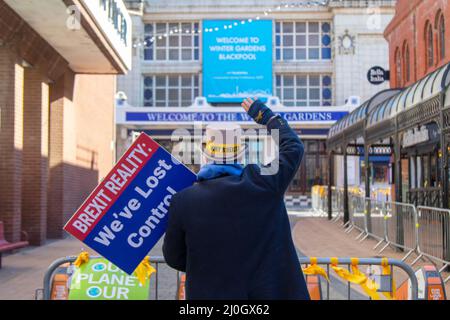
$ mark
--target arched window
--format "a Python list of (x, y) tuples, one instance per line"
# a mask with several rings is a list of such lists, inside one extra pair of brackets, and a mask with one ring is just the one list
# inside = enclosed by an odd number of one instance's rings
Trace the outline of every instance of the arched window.
[(400, 49), (398, 47), (395, 52), (395, 56), (396, 72), (396, 81), (397, 87), (402, 87), (402, 65)]
[(446, 48), (445, 27), (445, 20), (444, 16), (440, 10), (439, 12), (436, 19), (436, 27), (438, 35), (438, 45), (439, 59), (440, 61), (444, 59), (445, 59), (446, 52)]
[(429, 68), (433, 66), (434, 64), (434, 47), (433, 34), (433, 30), (432, 26), (430, 22), (426, 23), (425, 31), (425, 35), (426, 55), (427, 67)]
[(403, 57), (402, 58), (403, 64), (402, 68), (403, 74), (403, 78), (405, 82), (406, 83), (410, 81), (411, 80), (410, 63), (410, 52), (408, 43), (405, 41), (403, 45), (403, 49), (402, 53)]

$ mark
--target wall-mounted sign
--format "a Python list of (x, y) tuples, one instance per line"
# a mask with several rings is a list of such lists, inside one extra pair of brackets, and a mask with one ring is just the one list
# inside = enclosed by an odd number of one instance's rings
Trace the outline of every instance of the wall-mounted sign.
[(421, 126), (419, 129), (419, 127), (406, 131), (403, 135), (402, 144), (404, 148), (413, 146), (422, 143), (427, 142), (430, 138), (429, 132), (426, 126)]
[[(393, 153), (392, 148), (391, 146), (380, 146), (382, 145), (378, 146), (373, 147), (373, 146), (369, 147), (369, 156), (389, 156)], [(347, 155), (357, 155), (363, 157), (364, 157), (364, 147), (362, 146), (348, 146), (347, 149)]]
[(112, 24), (119, 35), (121, 40), (123, 41), (125, 45), (128, 45), (127, 41), (128, 25), (126, 18), (126, 13), (122, 11), (122, 8), (118, 5), (118, 1), (114, 0), (101, 0), (100, 3), (101, 8), (105, 11), (107, 15), (109, 20)]
[(203, 36), (203, 90), (208, 102), (213, 103), (241, 103), (244, 98), (257, 96), (263, 100), (272, 95), (272, 20), (249, 21), (231, 20), (207, 20), (202, 22), (204, 31)]
[[(253, 122), (246, 112), (157, 112), (147, 111), (145, 112), (126, 112), (126, 122), (140, 122), (144, 123), (161, 122), (179, 123), (184, 122), (225, 122), (229, 121), (234, 122)], [(332, 112), (326, 111), (306, 112), (274, 112), (287, 121), (292, 122), (331, 122), (339, 120), (349, 113), (347, 112)]]
[(390, 79), (390, 72), (378, 66), (374, 66), (369, 70), (367, 74), (367, 78), (370, 83), (375, 85), (379, 85)]
[(105, 35), (113, 50), (118, 54), (120, 58), (129, 70), (131, 69), (132, 61), (132, 24), (131, 17), (123, 1), (119, 0), (101, 0), (97, 1), (87, 0), (79, 0), (80, 4), (89, 12), (89, 16), (93, 18), (95, 24), (98, 26), (101, 33)]

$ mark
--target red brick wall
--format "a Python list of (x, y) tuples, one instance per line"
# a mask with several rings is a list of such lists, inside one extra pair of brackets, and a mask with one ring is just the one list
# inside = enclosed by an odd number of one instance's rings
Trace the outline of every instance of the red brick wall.
[(66, 109), (64, 129), (64, 161), (65, 165), (64, 170), (65, 179), (64, 188), (68, 191), (64, 193), (64, 219), (68, 220), (83, 201), (112, 167), (114, 163), (113, 152), (110, 145), (114, 139), (114, 106), (115, 76), (107, 75), (103, 76), (93, 75), (75, 75), (73, 85), (73, 99)]
[[(114, 98), (116, 82), (116, 75), (84, 75), (74, 74), (63, 57), (42, 38), (1, 0), (0, 1), (0, 205), (0, 221), (4, 222), (6, 240), (13, 242), (20, 240), (22, 229), (28, 232), (31, 243), (37, 245), (42, 244), (46, 238), (59, 238), (64, 236), (63, 228), (64, 224), (91, 191), (113, 166), (114, 154), (111, 146), (114, 139)], [(24, 68), (24, 64), (33, 66)]]
[[(396, 8), (396, 15), (387, 28), (385, 32), (385, 37), (389, 43), (391, 79), (391, 87), (397, 87), (399, 83), (404, 87), (410, 85), (423, 77), (427, 74), (447, 63), (450, 62), (450, 0), (398, 0)], [(403, 79), (397, 79), (395, 51), (399, 48), (401, 53), (405, 42), (408, 44), (410, 52), (410, 62), (411, 78), (408, 82)], [(444, 15), (446, 28), (446, 55), (443, 60), (439, 60), (437, 47), (438, 39), (437, 37), (438, 33), (435, 24), (436, 17), (440, 9)], [(434, 59), (435, 63), (433, 67), (428, 68), (426, 58), (425, 33), (425, 27), (428, 20), (433, 24), (434, 42)]]
[(114, 106), (115, 76), (111, 75), (104, 76), (90, 75), (76, 75), (69, 70), (63, 77), (51, 85), (50, 130), (49, 188), (48, 221), (48, 238), (61, 238), (64, 234), (62, 228), (65, 223), (99, 182), (113, 166), (114, 160), (110, 142), (114, 140)]

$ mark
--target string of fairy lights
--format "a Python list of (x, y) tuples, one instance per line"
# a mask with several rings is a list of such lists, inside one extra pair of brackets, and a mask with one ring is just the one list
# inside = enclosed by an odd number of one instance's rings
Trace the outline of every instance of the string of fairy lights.
[(265, 18), (269, 17), (271, 14), (288, 9), (299, 8), (304, 8), (323, 7), (329, 4), (329, 0), (318, 0), (316, 1), (305, 1), (293, 3), (285, 3), (272, 7), (267, 8), (262, 12), (249, 18), (238, 21), (228, 24), (224, 24), (221, 28), (217, 27), (213, 28), (202, 28), (204, 29), (196, 28), (188, 28), (174, 27), (162, 33), (153, 32), (151, 36), (147, 35), (144, 40), (136, 40), (133, 45), (134, 48), (143, 47), (147, 47), (158, 39), (163, 39), (175, 34), (198, 35), (203, 32), (208, 33), (212, 33), (221, 30), (228, 30)]

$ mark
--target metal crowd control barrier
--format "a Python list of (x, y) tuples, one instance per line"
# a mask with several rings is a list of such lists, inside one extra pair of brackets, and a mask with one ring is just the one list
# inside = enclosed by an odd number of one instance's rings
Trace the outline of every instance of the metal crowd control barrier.
[[(450, 264), (450, 210), (423, 206), (417, 206), (417, 225), (419, 230), (418, 241), (418, 249), (419, 255), (413, 263), (414, 265), (420, 258), (425, 257), (433, 261), (437, 261), (443, 265), (439, 271), (440, 272), (444, 271)], [(448, 277), (445, 282), (449, 281), (450, 277)]]
[(365, 237), (361, 240), (363, 240), (370, 236), (378, 241), (378, 245), (387, 239), (386, 230), (386, 219), (385, 212), (386, 208), (384, 203), (380, 201), (371, 199), (369, 198), (365, 198), (365, 212), (369, 212), (371, 214), (365, 214), (365, 219), (367, 219), (365, 223), (366, 228), (366, 232)]
[(321, 202), (323, 201), (319, 190), (320, 186), (314, 186), (312, 187), (311, 196), (311, 200), (312, 208), (314, 212), (320, 212), (321, 210)]
[[(76, 256), (68, 256), (55, 260), (48, 268), (44, 276), (43, 285), (43, 292), (42, 296), (43, 300), (51, 300), (51, 294), (52, 288), (53, 278), (55, 271), (63, 265), (69, 263), (71, 266), (77, 258)], [(166, 264), (164, 258), (159, 256), (150, 257), (150, 263), (154, 266), (156, 270), (155, 277), (155, 284), (154, 288), (155, 298), (157, 301), (159, 297), (159, 268), (160, 264)], [(176, 292), (178, 293), (180, 282), (180, 274), (181, 273), (177, 272), (177, 277), (176, 281), (177, 285), (177, 289)], [(90, 258), (100, 258), (97, 256), (93, 256)], [(36, 294), (37, 292), (40, 290), (36, 290)], [(176, 300), (177, 296), (174, 297)]]
[(420, 256), (419, 236), (418, 232), (417, 211), (414, 205), (395, 202), (385, 202), (378, 200), (351, 195), (349, 198), (349, 211), (350, 219), (345, 226), (347, 228), (345, 232), (350, 233), (353, 229), (357, 229), (361, 233), (355, 238), (361, 242), (370, 237), (378, 241), (373, 249), (375, 250), (384, 243), (384, 245), (379, 251), (381, 254), (387, 247), (392, 246), (401, 249), (407, 252), (401, 261), (405, 261), (413, 252)]
[[(328, 216), (328, 186), (313, 186), (311, 195), (312, 205), (312, 211), (319, 216), (322, 217)], [(342, 218), (343, 212), (343, 190), (332, 186), (332, 222), (336, 223)]]
[(380, 251), (380, 253), (389, 246), (393, 246), (402, 249), (407, 252), (402, 261), (406, 260), (413, 252), (419, 253), (418, 240), (417, 215), (417, 211), (414, 205), (410, 204), (394, 202), (386, 202), (385, 205), (384, 217), (385, 221), (385, 238), (386, 244)]
[(313, 186), (312, 189), (311, 196), (312, 208), (312, 212), (316, 215), (320, 217), (325, 216), (327, 215), (328, 197), (328, 188), (325, 186)]
[[(338, 222), (343, 215), (343, 203), (344, 203), (343, 199), (344, 197), (343, 190), (335, 187), (332, 187), (332, 212), (336, 212), (336, 214), (332, 221), (334, 223)], [(328, 212), (328, 207), (327, 210)]]
[(345, 225), (344, 223), (344, 228), (347, 228), (345, 232), (350, 233), (353, 229), (357, 229), (360, 232), (356, 239), (360, 239), (366, 233), (367, 227), (366, 228), (365, 205), (365, 199), (366, 198), (354, 195), (349, 195), (348, 200), (349, 198), (349, 220)]
[[(418, 300), (418, 286), (414, 271), (408, 265), (401, 261), (393, 259), (371, 258), (362, 258), (358, 260), (358, 266), (379, 266), (383, 265), (383, 260), (385, 260), (390, 268), (390, 274), (391, 288), (395, 287), (393, 267), (397, 267), (403, 270), (408, 277), (411, 283), (411, 294), (412, 300)], [(52, 296), (52, 290), (54, 278), (57, 269), (66, 264), (72, 265), (77, 257), (75, 256), (70, 256), (55, 260), (48, 268), (44, 276), (42, 298), (45, 300), (50, 300)], [(155, 287), (155, 299), (159, 300), (158, 289), (159, 285), (158, 268), (160, 264), (165, 264), (164, 257), (150, 257), (150, 262), (154, 265), (156, 270)], [(315, 258), (317, 265), (326, 265), (327, 275), (332, 281), (336, 280), (332, 277), (330, 277), (330, 268), (333, 264), (333, 258), (319, 258)], [(176, 293), (173, 299), (178, 299), (184, 296), (182, 284), (183, 280), (180, 272), (177, 272)], [(352, 262), (352, 258), (335, 258), (338, 262), (336, 266), (346, 265), (350, 269)], [(307, 265), (311, 264), (311, 257), (300, 257), (299, 261), (301, 265)], [(352, 283), (348, 281), (346, 290), (348, 299), (351, 299), (352, 287)], [(330, 300), (330, 282), (326, 281), (326, 299)], [(90, 257), (94, 259), (98, 257)]]
[[(387, 263), (390, 269), (390, 288), (395, 288), (394, 267), (401, 268), (410, 280), (411, 288), (411, 300), (418, 300), (418, 282), (413, 269), (403, 261), (392, 259), (387, 259)], [(358, 260), (358, 266), (382, 266), (384, 258), (362, 258)], [(330, 268), (333, 264), (333, 258), (315, 258), (318, 266), (322, 265), (326, 266), (325, 270), (328, 277), (333, 283), (334, 277), (331, 277)], [(338, 262), (338, 266), (347, 266), (349, 271), (352, 264), (352, 258), (335, 258)], [(300, 264), (307, 266), (311, 264), (311, 257), (299, 257)], [(352, 283), (348, 280), (346, 291), (348, 300), (351, 300), (352, 289)], [(325, 300), (330, 300), (330, 281), (325, 280), (326, 286), (326, 293)]]
[[(373, 199), (349, 193), (349, 220), (344, 226), (345, 232), (349, 233), (355, 229), (360, 231), (356, 239), (362, 242), (369, 237), (373, 238), (378, 241), (374, 247), (374, 251), (382, 245), (379, 254), (390, 246), (405, 251), (404, 261), (414, 253), (418, 256), (411, 264), (415, 264), (421, 259), (426, 258), (434, 264), (442, 264), (438, 272), (446, 271), (450, 266), (450, 209), (445, 209), (422, 206), (415, 207), (411, 204)], [(332, 222), (339, 221), (343, 210), (343, 190), (332, 186), (332, 205), (333, 213), (336, 212)], [(450, 280), (450, 276), (445, 279), (446, 284)], [(317, 203), (322, 202), (317, 198)]]

